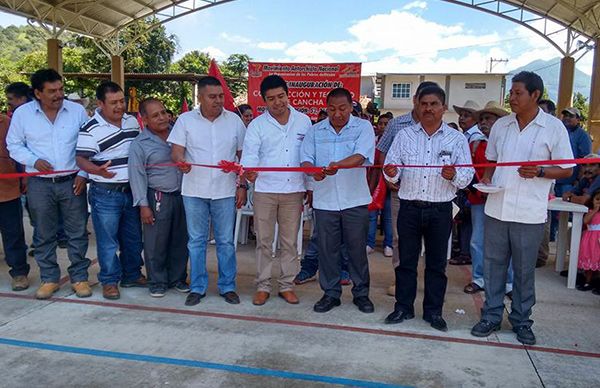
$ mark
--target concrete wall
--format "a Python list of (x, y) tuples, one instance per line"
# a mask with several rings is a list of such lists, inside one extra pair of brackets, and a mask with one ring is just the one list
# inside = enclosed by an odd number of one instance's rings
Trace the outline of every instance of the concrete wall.
[[(444, 117), (447, 122), (457, 122), (458, 118), (452, 107), (454, 105), (463, 105), (465, 101), (472, 100), (476, 102), (482, 107), (490, 100), (502, 102), (504, 98), (504, 94), (505, 76), (501, 74), (455, 74), (451, 75), (441, 74), (380, 74), (383, 80), (381, 87), (382, 108), (380, 108), (382, 112), (391, 111), (395, 116), (409, 112), (412, 108), (412, 98), (419, 83), (423, 81), (432, 81), (437, 83), (446, 91), (448, 99), (448, 111)], [(411, 98), (392, 98), (392, 85), (395, 83), (411, 83)], [(472, 83), (485, 84), (485, 89), (474, 89), (466, 88), (466, 83)]]

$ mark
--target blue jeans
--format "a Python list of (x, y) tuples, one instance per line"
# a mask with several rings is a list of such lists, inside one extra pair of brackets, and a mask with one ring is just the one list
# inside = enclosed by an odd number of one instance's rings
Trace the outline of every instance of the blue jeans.
[(208, 273), (206, 267), (206, 252), (209, 235), (209, 219), (211, 220), (216, 242), (216, 250), (218, 262), (218, 279), (217, 286), (221, 295), (236, 289), (236, 258), (233, 235), (235, 220), (235, 198), (231, 197), (215, 200), (183, 196), (183, 200), (189, 237), (188, 244), (191, 266), (191, 292), (205, 294), (208, 287)]
[(377, 220), (379, 215), (381, 214), (383, 226), (384, 237), (383, 246), (386, 247), (392, 247), (393, 243), (393, 232), (391, 208), (391, 192), (388, 192), (385, 201), (383, 209), (369, 212), (369, 231), (367, 241), (367, 245), (372, 248), (374, 248), (376, 244)]
[(133, 206), (132, 193), (113, 191), (96, 185), (92, 183), (90, 188), (89, 199), (93, 225), (96, 236), (98, 261), (100, 265), (100, 271), (97, 279), (104, 285), (116, 285), (119, 281), (126, 282), (134, 282), (142, 276), (141, 269), (143, 262), (141, 255), (142, 249), (142, 233), (139, 208)]
[[(472, 282), (483, 288), (485, 287), (484, 278), (484, 229), (485, 217), (484, 210), (485, 204), (478, 204), (476, 205), (471, 205), (471, 210), (472, 232), (470, 246), (470, 250), (472, 262)], [(513, 277), (512, 260), (511, 260), (507, 271), (506, 290), (507, 293), (513, 290)]]

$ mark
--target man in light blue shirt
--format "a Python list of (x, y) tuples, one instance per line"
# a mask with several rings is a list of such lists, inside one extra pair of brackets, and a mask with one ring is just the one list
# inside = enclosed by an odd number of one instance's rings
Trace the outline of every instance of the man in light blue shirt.
[(85, 257), (88, 246), (86, 223), (87, 218), (86, 179), (77, 175), (78, 168), (75, 161), (75, 152), (79, 128), (88, 118), (82, 105), (64, 100), (62, 77), (55, 70), (43, 69), (34, 73), (31, 78), (31, 84), (36, 99), (24, 105), (14, 112), (7, 138), (7, 145), (11, 158), (24, 165), (27, 172), (41, 172), (46, 174), (28, 179), (28, 202), (34, 226), (34, 234), (35, 258), (39, 266), (42, 283), (36, 294), (37, 299), (49, 299), (59, 288), (60, 271), (56, 256), (58, 221), (62, 215), (68, 243), (67, 251), (71, 265), (68, 269), (73, 288), (79, 297), (86, 297), (92, 294), (88, 281), (88, 268), (91, 261)]
[(314, 306), (315, 312), (326, 312), (340, 305), (341, 287), (341, 267), (339, 251), (343, 240), (348, 251), (350, 276), (354, 285), (352, 289), (355, 303), (361, 312), (370, 313), (374, 311), (374, 306), (368, 297), (369, 289), (369, 271), (366, 250), (369, 218), (367, 206), (372, 201), (367, 182), (365, 169), (356, 167), (373, 164), (375, 144), (375, 137), (373, 127), (368, 121), (352, 116), (352, 95), (347, 89), (338, 88), (331, 91), (327, 97), (328, 119), (315, 124), (307, 133), (301, 148), (302, 167), (324, 166), (322, 172), (311, 174), (315, 181), (313, 189), (313, 207), (315, 211), (319, 250), (320, 285), (325, 294)]

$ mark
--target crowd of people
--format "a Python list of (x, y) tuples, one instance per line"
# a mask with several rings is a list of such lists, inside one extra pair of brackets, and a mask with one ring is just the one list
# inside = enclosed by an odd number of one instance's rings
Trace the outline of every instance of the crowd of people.
[[(412, 112), (396, 117), (387, 112), (371, 123), (349, 91), (340, 87), (329, 92), (327, 102), (316, 123), (289, 105), (287, 81), (276, 75), (265, 77), (259, 89), (267, 111), (254, 119), (251, 106), (241, 105), (236, 113), (225, 110), (223, 87), (218, 79), (208, 76), (199, 81), (199, 107), (174, 118), (158, 98), (146, 98), (139, 105), (143, 126), (126, 111), (125, 95), (118, 83), (102, 82), (96, 90), (97, 108), (89, 118), (82, 102), (64, 98), (62, 77), (55, 70), (45, 69), (33, 73), (30, 85), (12, 84), (6, 90), (12, 117), (0, 116), (0, 173), (29, 172), (27, 179), (0, 179), (0, 230), (15, 292), (29, 288), (26, 241), (24, 237), (22, 197), (25, 193), (33, 229), (33, 251), (42, 281), (34, 296), (48, 300), (60, 287), (60, 271), (56, 251), (62, 237), (70, 263), (68, 273), (74, 293), (81, 298), (90, 296), (87, 223), (90, 215), (96, 240), (102, 297), (118, 300), (122, 287), (148, 287), (151, 297), (163, 297), (170, 288), (186, 294), (185, 305), (197, 305), (207, 294), (209, 278), (205, 260), (212, 230), (216, 246), (219, 295), (229, 304), (241, 303), (236, 287), (237, 263), (234, 237), (235, 211), (245, 204), (252, 184), (256, 259), (254, 306), (267, 303), (277, 282), (277, 295), (290, 304), (300, 303), (294, 287), (318, 278), (324, 296), (314, 304), (314, 311), (322, 314), (340, 305), (343, 285), (350, 284), (354, 303), (363, 314), (376, 310), (369, 297), (370, 279), (368, 255), (374, 250), (379, 220), (384, 230), (383, 254), (391, 258), (396, 283), (389, 288), (397, 301), (384, 323), (397, 324), (414, 317), (418, 261), (424, 245), (425, 287), (422, 318), (438, 330), (448, 330), (442, 311), (447, 285), (446, 267), (449, 242), (455, 223), (452, 205), (457, 201), (465, 214), (457, 226), (463, 247), (450, 263), (472, 265), (472, 281), (464, 287), (464, 293), (486, 292), (481, 319), (470, 332), (482, 338), (500, 329), (506, 294), (513, 300), (509, 320), (520, 343), (535, 344), (531, 315), (535, 299), (535, 270), (546, 234), (550, 188), (567, 201), (588, 204), (579, 267), (587, 272), (580, 289), (600, 291), (593, 277), (600, 269), (600, 182), (598, 165), (552, 164), (473, 168), (472, 163), (573, 159), (590, 154), (589, 135), (578, 125), (582, 115), (574, 107), (562, 111), (562, 122), (541, 107), (552, 108), (552, 102), (540, 100), (544, 87), (539, 75), (525, 71), (513, 76), (510, 97), (511, 114), (492, 100), (481, 109), (473, 100), (454, 108), (459, 117), (459, 130), (443, 121), (448, 96), (437, 83), (425, 81), (416, 88)], [(298, 261), (297, 240), (304, 205), (313, 207), (314, 231), (302, 262)], [(260, 168), (291, 167), (297, 170), (235, 173), (199, 165), (218, 165), (222, 160)], [(380, 206), (370, 211), (375, 189), (385, 187)], [(276, 233), (281, 247), (275, 258), (271, 252)], [(277, 279), (272, 279), (273, 266), (277, 267)]]

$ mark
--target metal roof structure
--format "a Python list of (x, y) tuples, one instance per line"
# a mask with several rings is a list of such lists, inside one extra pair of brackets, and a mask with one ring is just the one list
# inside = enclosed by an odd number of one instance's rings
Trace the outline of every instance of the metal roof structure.
[[(150, 28), (201, 10), (234, 0), (4, 0), (0, 0), (0, 10), (28, 18), (30, 23), (35, 23), (44, 27), (50, 37), (57, 38), (65, 30), (89, 36), (106, 43), (118, 37), (119, 31), (138, 20), (150, 17), (157, 17), (157, 23)], [(512, 21), (522, 25), (543, 36), (564, 55), (570, 55), (584, 48), (589, 48), (589, 42), (600, 36), (600, 1), (596, 0), (442, 0), (447, 2), (486, 12)], [(117, 56), (124, 49), (113, 44), (105, 44)]]

